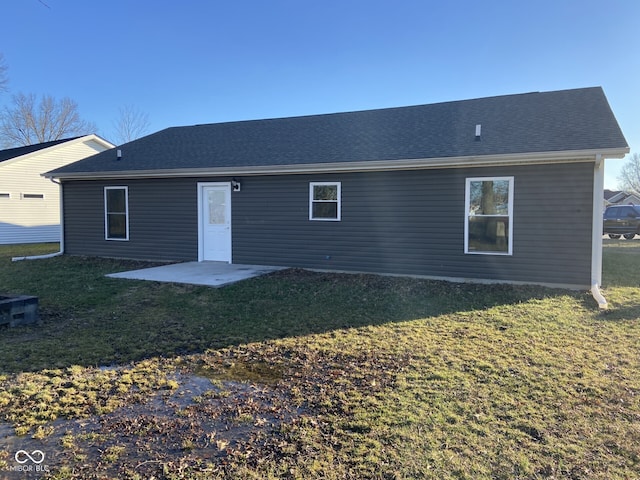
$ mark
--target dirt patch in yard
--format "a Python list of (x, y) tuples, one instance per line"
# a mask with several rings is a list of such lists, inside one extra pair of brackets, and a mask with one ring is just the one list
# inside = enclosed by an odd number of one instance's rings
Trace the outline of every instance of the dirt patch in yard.
[[(368, 391), (379, 391), (389, 386), (395, 374), (388, 368), (377, 378), (353, 377), (348, 368), (353, 359), (331, 357), (331, 361), (318, 351), (295, 352), (275, 347), (265, 350), (262, 344), (262, 352), (250, 347), (221, 350), (182, 358), (173, 364), (174, 371), (167, 373), (169, 387), (146, 392), (144, 396), (127, 394), (122, 405), (107, 414), (58, 419), (31, 427), (26, 435), (17, 435), (10, 424), (0, 424), (0, 439), (4, 446), (0, 459), (0, 471), (20, 476), (15, 478), (184, 478), (225, 476), (240, 465), (257, 465), (266, 459), (272, 460), (297, 453), (297, 441), (290, 433), (306, 424), (317, 431), (331, 428), (322, 421), (323, 414), (340, 413), (341, 405), (334, 397), (336, 390), (362, 388)], [(40, 465), (19, 452), (42, 452), (45, 458)], [(111, 375), (135, 376), (134, 366)], [(102, 369), (97, 375), (119, 369)], [(32, 471), (16, 470), (28, 466), (34, 467)], [(133, 392), (138, 388), (134, 382), (130, 387)]]
[(139, 475), (143, 478), (157, 478), (164, 470), (178, 468), (177, 464), (193, 466), (202, 463), (224, 465), (228, 456), (254, 439), (279, 429), (282, 422), (289, 422), (301, 412), (281, 390), (260, 383), (233, 381), (213, 381), (209, 378), (185, 373), (175, 373), (174, 378), (180, 386), (175, 390), (152, 393), (145, 402), (126, 405), (109, 414), (78, 419), (59, 419), (36, 430), (45, 433), (17, 436), (13, 427), (8, 424), (0, 424), (0, 438), (4, 446), (6, 466), (17, 474), (18, 468), (36, 464), (25, 457), (25, 464), (18, 463), (23, 459), (18, 452), (43, 452), (46, 460), (38, 465), (40, 471), (20, 471), (21, 478), (38, 478), (46, 468), (52, 475), (64, 476), (66, 472), (73, 471), (72, 478), (89, 478), (96, 474), (116, 478), (126, 478)]

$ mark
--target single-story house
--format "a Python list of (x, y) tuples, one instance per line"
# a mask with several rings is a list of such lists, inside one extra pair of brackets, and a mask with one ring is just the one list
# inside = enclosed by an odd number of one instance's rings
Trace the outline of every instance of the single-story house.
[(603, 171), (604, 158), (621, 158), (630, 150), (601, 87), (521, 94), (386, 109), (169, 128), (45, 174), (63, 184), (64, 252), (71, 254), (162, 260), (209, 261), (285, 266), (327, 270), (422, 276), (437, 279), (541, 284), (577, 288), (598, 287), (601, 278)]
[(0, 244), (34, 243), (39, 242), (60, 242), (60, 199), (59, 186), (41, 175), (46, 172), (114, 147), (111, 143), (95, 135), (85, 136), (65, 139), (8, 149), (0, 151)]

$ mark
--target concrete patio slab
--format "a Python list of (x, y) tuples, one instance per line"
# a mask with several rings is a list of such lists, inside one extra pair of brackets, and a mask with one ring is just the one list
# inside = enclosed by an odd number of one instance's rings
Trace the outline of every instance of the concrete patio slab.
[(179, 283), (220, 287), (228, 285), (244, 280), (288, 268), (286, 267), (230, 264), (223, 262), (207, 262), (190, 262), (174, 264), (117, 273), (107, 275), (107, 277), (164, 282)]

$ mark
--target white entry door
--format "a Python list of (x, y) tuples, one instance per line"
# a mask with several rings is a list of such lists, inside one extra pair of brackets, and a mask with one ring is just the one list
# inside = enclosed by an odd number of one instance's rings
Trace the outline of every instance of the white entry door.
[(199, 184), (199, 232), (199, 260), (231, 262), (231, 185), (226, 183)]

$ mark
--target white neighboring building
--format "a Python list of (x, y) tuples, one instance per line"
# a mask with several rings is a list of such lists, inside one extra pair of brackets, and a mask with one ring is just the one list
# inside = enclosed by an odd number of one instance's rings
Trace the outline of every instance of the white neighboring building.
[(0, 244), (9, 244), (51, 242), (60, 242), (60, 197), (59, 186), (48, 179), (41, 176), (41, 174), (80, 160), (114, 147), (114, 145), (94, 134), (84, 136), (9, 149), (0, 151)]

